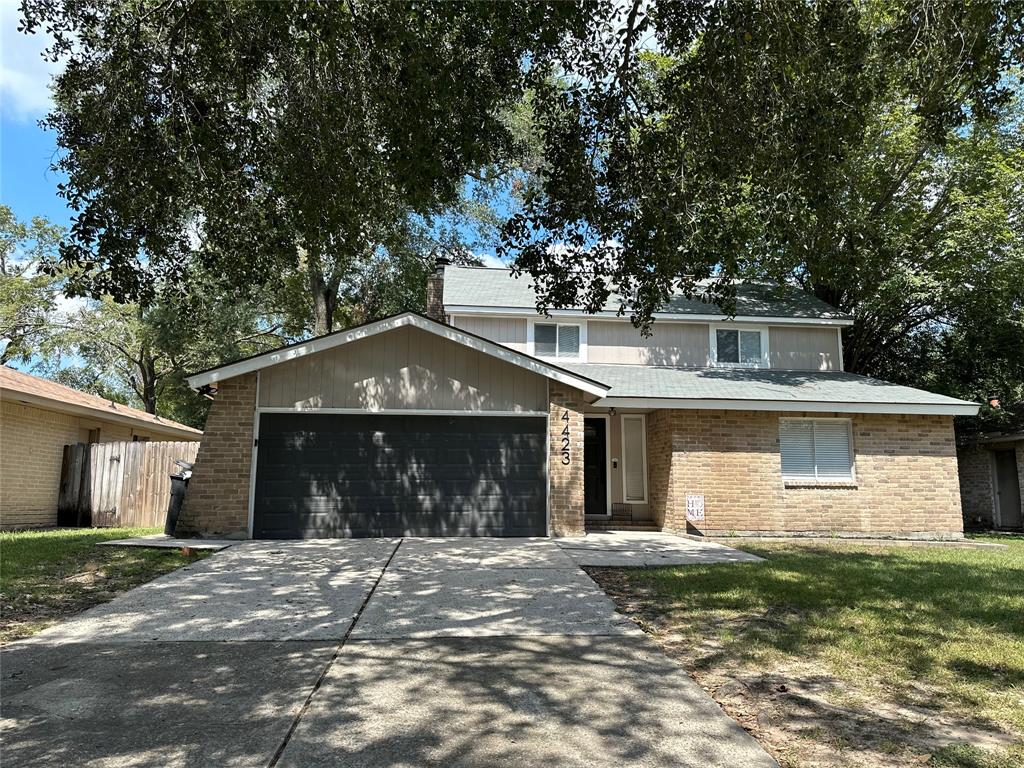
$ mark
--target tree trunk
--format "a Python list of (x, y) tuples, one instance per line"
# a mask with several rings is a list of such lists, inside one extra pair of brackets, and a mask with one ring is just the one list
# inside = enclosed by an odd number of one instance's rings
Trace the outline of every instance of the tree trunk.
[(156, 415), (157, 403), (157, 377), (155, 362), (149, 356), (144, 355), (139, 363), (140, 380), (139, 395), (143, 403), (145, 411), (150, 414)]
[(329, 284), (311, 258), (309, 266), (309, 285), (314, 301), (314, 334), (318, 336), (333, 332), (333, 317), (337, 304), (338, 284)]

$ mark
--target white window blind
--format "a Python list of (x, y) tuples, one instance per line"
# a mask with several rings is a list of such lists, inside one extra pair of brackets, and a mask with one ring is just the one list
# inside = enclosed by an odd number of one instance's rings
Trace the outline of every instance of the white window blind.
[(623, 479), (625, 502), (646, 502), (645, 466), (646, 462), (645, 452), (646, 444), (644, 424), (644, 418), (639, 415), (622, 415), (623, 448)]
[(579, 340), (580, 328), (576, 325), (558, 325), (558, 344), (557, 357), (563, 357), (574, 358), (579, 356), (579, 352), (580, 338)]
[(843, 419), (781, 419), (780, 424), (780, 446), (782, 473), (785, 478), (816, 480), (853, 480), (853, 458), (849, 422)]

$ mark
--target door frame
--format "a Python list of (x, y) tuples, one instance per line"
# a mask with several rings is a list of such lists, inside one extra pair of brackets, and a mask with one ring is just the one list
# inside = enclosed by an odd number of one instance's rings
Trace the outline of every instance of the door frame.
[[(610, 518), (612, 514), (611, 451), (610, 415), (606, 413), (590, 413), (584, 412), (584, 427), (586, 419), (603, 419), (605, 423), (605, 462), (606, 510), (603, 515), (589, 515), (592, 517), (600, 517), (602, 516)], [(585, 489), (584, 490), (584, 499), (586, 498)], [(587, 516), (584, 509), (584, 516)]]
[[(1015, 468), (1017, 463), (1017, 450), (1015, 444), (1011, 443), (1012, 448), (1006, 449), (994, 448), (987, 451), (989, 455), (990, 473), (990, 482), (992, 502), (992, 525), (993, 529), (1015, 531), (1019, 529), (1013, 528), (1004, 528), (1002, 521), (1002, 508), (999, 487), (999, 477), (998, 454), (1002, 451), (1013, 453)], [(1018, 468), (1016, 475), (1018, 490), (1018, 496), (1024, 505), (1024, 489), (1020, 483), (1020, 473)], [(1022, 520), (1024, 520), (1024, 508), (1021, 512)]]

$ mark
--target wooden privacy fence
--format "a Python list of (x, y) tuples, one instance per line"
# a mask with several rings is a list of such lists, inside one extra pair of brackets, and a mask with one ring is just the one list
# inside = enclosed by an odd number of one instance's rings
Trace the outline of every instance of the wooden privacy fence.
[(195, 462), (199, 442), (111, 442), (107, 443), (78, 443), (64, 446), (58, 506), (59, 525), (110, 527), (124, 526), (141, 527), (159, 527), (164, 525), (170, 492), (170, 474), (179, 471), (176, 460)]

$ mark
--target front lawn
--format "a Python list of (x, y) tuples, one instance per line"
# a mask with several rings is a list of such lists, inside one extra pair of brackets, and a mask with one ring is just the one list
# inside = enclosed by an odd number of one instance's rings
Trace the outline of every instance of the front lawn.
[(185, 556), (178, 550), (161, 550), (123, 547), (98, 547), (98, 542), (156, 533), (157, 529), (118, 528), (114, 529), (55, 529), (32, 531), (0, 532), (0, 642), (8, 642), (29, 636), (93, 605), (108, 601), (118, 594), (209, 554), (202, 553)]
[(786, 766), (885, 766), (920, 765), (994, 768), (1024, 763), (1024, 539), (990, 538), (1008, 548), (870, 547), (840, 543), (739, 545), (768, 562), (655, 569), (588, 569), (594, 577), (669, 653), (682, 661), (704, 687)]

